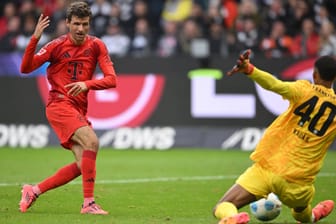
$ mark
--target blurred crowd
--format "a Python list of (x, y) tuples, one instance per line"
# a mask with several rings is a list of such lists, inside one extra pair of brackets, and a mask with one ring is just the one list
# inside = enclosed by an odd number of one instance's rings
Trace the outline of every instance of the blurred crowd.
[[(270, 58), (279, 58), (284, 57), (303, 58), (314, 57), (322, 55), (336, 55), (336, 36), (335, 32), (336, 16), (336, 0), (88, 0), (93, 14), (90, 34), (100, 37), (106, 43), (110, 56), (119, 57), (129, 56), (140, 57), (152, 56), (165, 57), (172, 57), (180, 54), (202, 56), (210, 54), (225, 57), (234, 53), (238, 53), (247, 48), (252, 49), (255, 54), (260, 54)], [(34, 30), (37, 19), (41, 13), (51, 18), (51, 24), (47, 29), (39, 42), (40, 46), (67, 32), (65, 21), (65, 12), (70, 0), (17, 0), (5, 1), (0, 2), (0, 52), (23, 51), (27, 44)]]

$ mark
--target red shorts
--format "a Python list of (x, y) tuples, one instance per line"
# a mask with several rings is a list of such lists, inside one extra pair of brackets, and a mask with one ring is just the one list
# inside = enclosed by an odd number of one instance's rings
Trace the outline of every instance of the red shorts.
[(55, 101), (46, 106), (46, 115), (49, 122), (59, 139), (62, 146), (67, 149), (71, 149), (73, 142), (71, 138), (76, 130), (81, 127), (86, 126), (91, 126), (91, 123), (87, 120), (86, 116), (81, 113), (73, 105), (66, 101)]

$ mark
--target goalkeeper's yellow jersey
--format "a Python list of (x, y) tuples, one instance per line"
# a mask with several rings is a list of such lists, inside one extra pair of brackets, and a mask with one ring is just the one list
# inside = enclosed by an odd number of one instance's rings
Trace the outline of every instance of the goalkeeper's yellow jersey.
[(255, 150), (251, 155), (251, 159), (265, 168), (283, 177), (290, 182), (301, 183), (313, 183), (322, 166), (324, 158), (329, 147), (335, 138), (336, 134), (336, 123), (335, 119), (336, 113), (336, 96), (334, 90), (320, 85), (313, 84), (306, 80), (301, 80), (293, 82), (286, 82), (278, 79), (266, 72), (255, 68), (249, 77), (255, 81), (264, 88), (279, 94), (285, 99), (289, 101), (289, 108), (275, 120), (266, 130)]

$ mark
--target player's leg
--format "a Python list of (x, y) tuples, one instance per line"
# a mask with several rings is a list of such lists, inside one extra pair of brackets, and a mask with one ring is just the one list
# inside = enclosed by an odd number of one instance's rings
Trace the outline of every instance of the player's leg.
[[(54, 102), (49, 104), (46, 108), (46, 115), (49, 122), (59, 139), (63, 147), (70, 149), (71, 143), (69, 140), (75, 130), (80, 126), (86, 125), (87, 121), (84, 119), (78, 119), (78, 111), (69, 106), (66, 102), (61, 101), (56, 103)], [(36, 199), (38, 195), (65, 184), (79, 176), (81, 173), (81, 171), (76, 163), (72, 163), (61, 168), (54, 174), (36, 185), (25, 185), (22, 189), (22, 197), (20, 203), (20, 208), (21, 212), (26, 212), (27, 210), (32, 204)]]
[(305, 207), (298, 207), (291, 209), (292, 217), (293, 215), (294, 219), (300, 223), (312, 223), (313, 221), (312, 213), (312, 209), (311, 205), (309, 205)]
[(260, 198), (265, 197), (272, 191), (269, 187), (273, 178), (273, 174), (266, 170), (255, 164), (250, 167), (237, 179), (236, 184), (231, 187), (218, 202), (214, 209), (214, 214), (217, 218), (221, 219), (220, 223), (248, 223), (249, 217), (247, 213), (238, 213), (238, 209), (239, 209)]
[(305, 208), (296, 208), (292, 209), (292, 214), (295, 219), (296, 220), (303, 223), (315, 223), (324, 218), (328, 216), (332, 211), (334, 207), (334, 201), (330, 200), (326, 200), (319, 203), (312, 209), (310, 205)]
[(255, 196), (247, 191), (242, 187), (238, 184), (234, 184), (224, 195), (217, 204), (214, 209), (214, 216), (220, 220), (219, 224), (244, 224), (249, 222), (249, 215), (245, 212), (238, 213), (238, 209), (250, 203), (251, 202), (256, 200)]
[(100, 208), (100, 206), (95, 203), (94, 196), (94, 191), (96, 175), (96, 158), (99, 146), (98, 138), (90, 126), (84, 126), (77, 129), (71, 139), (77, 144), (74, 145), (78, 148), (73, 148), (73, 151), (75, 154), (76, 159), (80, 164), (82, 175), (82, 181), (84, 201), (81, 211), (81, 213), (96, 214), (107, 214), (109, 213)]
[[(39, 183), (35, 185), (24, 185), (22, 188), (22, 193), (20, 203), (19, 202), (21, 212), (26, 212), (29, 207), (33, 204), (39, 195), (44, 193), (52, 189), (56, 188), (65, 184), (71, 181), (77, 177), (81, 175), (81, 171), (76, 162), (74, 162), (65, 166), (61, 168), (52, 175), (43, 180)], [(56, 127), (60, 127), (56, 124), (54, 117), (60, 117), (56, 110), (50, 109), (48, 112), (47, 116), (51, 125), (58, 134), (63, 133)]]
[(81, 174), (81, 172), (76, 163), (71, 163), (61, 168), (55, 173), (51, 176), (45, 179), (39, 183), (35, 185), (27, 185), (27, 184), (22, 187), (22, 194), (20, 204), (20, 211), (22, 212), (26, 212), (29, 207), (33, 204), (38, 197), (40, 195), (52, 189), (56, 188), (65, 184), (69, 182), (77, 177)]
[(315, 193), (315, 189), (312, 184), (304, 185), (295, 183), (291, 183), (283, 179), (276, 181), (281, 188), (283, 192), (280, 196), (280, 200), (286, 205), (291, 208), (291, 212), (293, 217), (297, 222), (301, 223), (312, 223), (313, 219), (311, 203), (313, 199)]
[(329, 215), (332, 211), (334, 207), (334, 201), (330, 200), (323, 201), (319, 203), (312, 209), (311, 205), (315, 192), (315, 188), (313, 184), (306, 185), (302, 185), (294, 183), (290, 183), (286, 182), (285, 184), (279, 183), (277, 184), (282, 186), (285, 191), (285, 193), (281, 195), (281, 199), (284, 204), (291, 208), (292, 215), (296, 221), (304, 223), (309, 223), (313, 222), (314, 223)]

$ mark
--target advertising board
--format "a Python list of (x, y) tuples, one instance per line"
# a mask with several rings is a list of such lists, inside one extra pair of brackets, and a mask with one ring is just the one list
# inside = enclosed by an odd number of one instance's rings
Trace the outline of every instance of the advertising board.
[[(208, 148), (221, 149), (238, 148), (244, 150), (252, 150), (262, 135), (266, 127), (288, 106), (288, 102), (284, 100), (279, 96), (261, 88), (248, 78), (241, 74), (229, 77), (224, 73), (231, 68), (234, 63), (234, 58), (213, 58), (210, 62), (208, 67), (200, 67), (201, 63), (197, 60), (189, 57), (167, 58), (147, 58), (119, 58), (113, 59), (118, 77), (118, 85), (116, 89), (90, 92), (88, 116), (97, 132), (102, 146), (117, 149), (154, 149), (163, 150), (180, 147), (189, 148)], [(45, 77), (45, 66), (27, 77), (19, 73), (20, 55), (8, 56), (0, 55), (0, 66), (11, 66), (11, 69), (0, 69), (0, 98), (2, 105), (0, 112), (0, 146), (21, 147), (33, 147), (40, 148), (49, 145), (59, 145), (58, 140), (49, 126), (44, 113), (49, 87)], [(312, 72), (313, 59), (297, 61), (290, 58), (278, 59), (267, 59), (260, 57), (254, 57), (252, 62), (257, 66), (284, 80), (309, 79)], [(97, 69), (96, 78), (102, 77)]]

